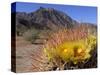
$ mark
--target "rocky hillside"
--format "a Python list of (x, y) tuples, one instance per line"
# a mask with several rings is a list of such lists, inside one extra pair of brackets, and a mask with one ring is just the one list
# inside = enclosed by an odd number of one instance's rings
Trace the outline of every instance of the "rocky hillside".
[(88, 23), (78, 23), (78, 22), (74, 20), (69, 16), (65, 13), (61, 11), (57, 10), (53, 8), (46, 8), (40, 7), (40, 8), (33, 12), (28, 13), (24, 12), (18, 12), (12, 13), (12, 15), (16, 15), (16, 27), (18, 32), (20, 32), (21, 30), (22, 33), (26, 31), (27, 29), (34, 28), (40, 30), (44, 30), (46, 29), (51, 31), (52, 30), (57, 30), (57, 28), (61, 28), (63, 27), (68, 29), (70, 28), (77, 27), (79, 25), (85, 25), (89, 27), (90, 29), (94, 29), (95, 32), (96, 30), (96, 25)]
[(77, 22), (70, 17), (66, 14), (63, 12), (56, 10), (52, 8), (46, 8), (40, 7), (39, 9), (33, 12), (29, 13), (21, 12), (17, 12), (16, 15), (16, 25), (21, 25), (25, 26), (29, 28), (29, 27), (34, 26), (35, 28), (44, 29), (44, 28), (51, 29), (55, 29), (57, 27), (64, 27), (62, 26), (69, 28), (73, 27), (73, 25), (77, 23)]

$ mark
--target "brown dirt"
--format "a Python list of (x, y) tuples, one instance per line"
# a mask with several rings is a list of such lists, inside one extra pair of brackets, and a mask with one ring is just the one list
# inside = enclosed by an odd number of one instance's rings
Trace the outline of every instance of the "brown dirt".
[[(39, 71), (39, 66), (40, 68), (39, 64), (40, 66), (40, 61), (39, 63), (36, 59), (40, 60), (40, 56), (42, 55), (43, 51), (42, 52), (43, 45), (38, 44), (40, 45), (32, 44), (28, 41), (27, 41), (22, 37), (17, 37), (16, 40), (16, 72), (28, 72)], [(32, 54), (32, 58), (31, 56)]]

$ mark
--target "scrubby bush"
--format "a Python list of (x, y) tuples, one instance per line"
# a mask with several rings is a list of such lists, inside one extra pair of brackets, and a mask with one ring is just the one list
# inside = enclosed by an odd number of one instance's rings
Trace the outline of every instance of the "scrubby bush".
[(28, 28), (23, 25), (19, 24), (21, 25), (17, 25), (16, 28), (16, 32), (17, 36), (21, 36), (25, 33), (24, 32), (28, 30)]
[[(30, 28), (32, 29), (28, 29), (26, 32), (25, 31), (23, 35), (25, 39), (31, 42), (32, 43), (37, 44), (35, 43), (40, 44), (44, 43), (44, 40), (47, 40), (49, 36), (51, 33), (51, 31), (50, 30), (46, 30), (45, 28), (45, 30), (41, 29), (40, 30), (35, 28)], [(36, 41), (37, 39), (37, 43)]]
[(39, 31), (34, 28), (27, 30), (23, 35), (23, 37), (27, 40), (31, 42), (36, 40), (36, 38), (40, 37), (38, 36), (39, 32)]

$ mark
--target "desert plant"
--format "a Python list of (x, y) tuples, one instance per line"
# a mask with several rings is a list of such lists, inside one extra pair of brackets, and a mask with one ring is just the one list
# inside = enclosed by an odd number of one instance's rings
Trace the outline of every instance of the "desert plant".
[(19, 24), (21, 25), (16, 25), (16, 32), (17, 36), (21, 36), (25, 33), (24, 32), (28, 30), (28, 28), (23, 25)]
[(93, 35), (88, 33), (88, 28), (82, 27), (80, 26), (74, 29), (72, 29), (66, 30), (67, 29), (62, 29), (55, 33), (54, 32), (44, 46), (44, 51), (47, 56), (49, 62), (51, 62), (60, 69), (64, 69), (64, 65), (71, 62), (76, 65), (76, 64), (80, 63), (84, 63), (86, 61), (90, 59), (91, 55), (90, 53), (96, 45), (96, 36)]
[(34, 28), (30, 28), (32, 29), (28, 29), (25, 33), (24, 31), (23, 37), (27, 40), (32, 42), (36, 40), (36, 38), (40, 37), (38, 36), (39, 32), (39, 31)]

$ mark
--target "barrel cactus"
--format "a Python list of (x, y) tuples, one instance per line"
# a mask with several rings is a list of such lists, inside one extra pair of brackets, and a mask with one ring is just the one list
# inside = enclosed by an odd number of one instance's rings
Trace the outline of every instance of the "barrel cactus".
[(89, 33), (88, 28), (83, 27), (79, 26), (79, 27), (72, 29), (61, 29), (58, 31), (52, 34), (51, 36), (45, 44), (44, 47), (44, 51), (48, 59), (48, 61), (53, 63), (58, 67), (60, 68), (61, 66), (58, 65), (61, 64), (72, 62), (74, 64), (78, 64), (79, 62), (83, 63), (91, 57), (91, 56), (90, 52), (92, 51), (96, 44), (96, 36), (93, 35)]

